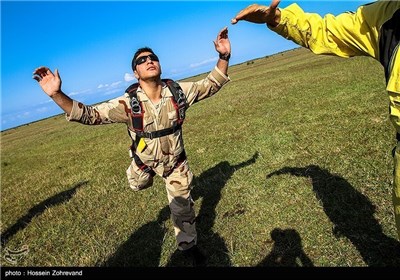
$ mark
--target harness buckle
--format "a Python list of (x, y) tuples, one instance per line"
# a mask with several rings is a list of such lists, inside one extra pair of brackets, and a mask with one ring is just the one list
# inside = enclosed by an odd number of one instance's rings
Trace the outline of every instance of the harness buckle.
[(138, 100), (139, 99), (133, 98), (131, 100), (131, 109), (134, 114), (141, 114), (142, 112), (140, 104)]

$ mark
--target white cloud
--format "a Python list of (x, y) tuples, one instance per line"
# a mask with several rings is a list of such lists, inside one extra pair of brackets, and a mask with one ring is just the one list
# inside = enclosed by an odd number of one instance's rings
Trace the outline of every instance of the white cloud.
[(47, 104), (48, 103), (55, 102), (51, 99), (49, 99), (43, 102), (41, 102), (37, 105)]
[(194, 63), (190, 64), (190, 68), (194, 68), (208, 64), (212, 62), (214, 62), (218, 60), (218, 57), (213, 57), (197, 63)]
[(48, 111), (48, 107), (39, 107), (41, 108), (37, 108), (36, 111), (36, 112), (43, 113)]
[(124, 80), (128, 82), (132, 81), (136, 79), (134, 75), (134, 74), (129, 73), (125, 73), (124, 78)]
[(105, 92), (103, 95), (106, 95), (104, 96), (109, 95), (110, 95), (117, 92), (121, 92), (121, 89), (117, 88), (118, 89), (113, 89)]
[(121, 83), (123, 82), (121, 81), (116, 81), (118, 82), (114, 82), (109, 86), (114, 87), (120, 84)]
[(24, 112), (22, 113), (17, 115), (16, 117), (19, 119), (23, 118), (21, 119), (23, 119), (27, 117), (29, 117), (30, 113), (31, 112)]
[(80, 94), (86, 93), (90, 91), (90, 89), (88, 89), (84, 90), (75, 92), (72, 92), (66, 95), (70, 96), (74, 96)]
[(104, 84), (100, 84), (100, 86), (99, 84), (97, 88), (99, 89), (104, 87), (108, 87), (108, 84), (102, 85)]

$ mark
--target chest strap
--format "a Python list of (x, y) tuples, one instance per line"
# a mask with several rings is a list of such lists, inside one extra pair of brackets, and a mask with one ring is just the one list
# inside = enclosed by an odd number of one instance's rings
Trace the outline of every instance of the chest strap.
[(145, 138), (152, 139), (161, 137), (172, 134), (181, 129), (182, 125), (183, 124), (174, 124), (172, 127), (155, 131), (151, 132), (137, 131), (135, 131), (136, 135), (136, 137), (141, 138)]

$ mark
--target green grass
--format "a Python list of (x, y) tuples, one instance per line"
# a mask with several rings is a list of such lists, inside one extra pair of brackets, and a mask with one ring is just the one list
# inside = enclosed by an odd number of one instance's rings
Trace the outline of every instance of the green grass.
[[(391, 198), (392, 163), (391, 150), (394, 145), (394, 130), (388, 120), (388, 100), (382, 67), (376, 61), (364, 57), (348, 59), (315, 55), (304, 49), (298, 49), (229, 67), (231, 81), (216, 96), (196, 104), (188, 110), (184, 128), (185, 145), (190, 165), (195, 176), (192, 193), (198, 218), (199, 247), (208, 254), (210, 266), (372, 266), (400, 265), (400, 260), (395, 254), (398, 247)], [(30, 252), (18, 259), (18, 266), (186, 266), (175, 252), (176, 244), (168, 211), (166, 192), (161, 179), (157, 178), (152, 188), (136, 193), (128, 187), (125, 172), (130, 162), (128, 151), (130, 141), (124, 125), (86, 126), (65, 121), (64, 116), (56, 116), (48, 119), (2, 132), (1, 137), (1, 233), (7, 240), (2, 249), (3, 258), (6, 249), (17, 250), (27, 244)], [(197, 80), (203, 74), (186, 80)], [(2, 259), (4, 266), (11, 265)]]

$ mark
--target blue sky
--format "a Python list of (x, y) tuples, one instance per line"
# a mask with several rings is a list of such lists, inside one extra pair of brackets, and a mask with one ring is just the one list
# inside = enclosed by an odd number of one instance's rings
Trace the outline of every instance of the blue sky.
[[(232, 65), (297, 47), (295, 44), (280, 37), (267, 29), (265, 25), (240, 22), (235, 25), (230, 25), (230, 19), (242, 9), (253, 3), (268, 5), (271, 2), (237, 1), (122, 1), (117, 2), (99, 1), (40, 1), (1, 1), (1, 130), (3, 130), (62, 113), (61, 109), (43, 92), (32, 76), (34, 69), (40, 66), (47, 66), (53, 70), (57, 67), (61, 75), (63, 91), (72, 98), (90, 104), (114, 98), (123, 94), (125, 88), (137, 80), (132, 80), (131, 60), (136, 49), (145, 46), (151, 47), (159, 56), (164, 78), (181, 79), (211, 70), (216, 63), (217, 55), (212, 42), (221, 28), (227, 25), (232, 46), (232, 55), (230, 63)], [(360, 5), (372, 1), (281, 1), (280, 7), (284, 8), (293, 2), (297, 2), (305, 11), (318, 13), (322, 15), (329, 13), (336, 15), (345, 11), (353, 11)]]

